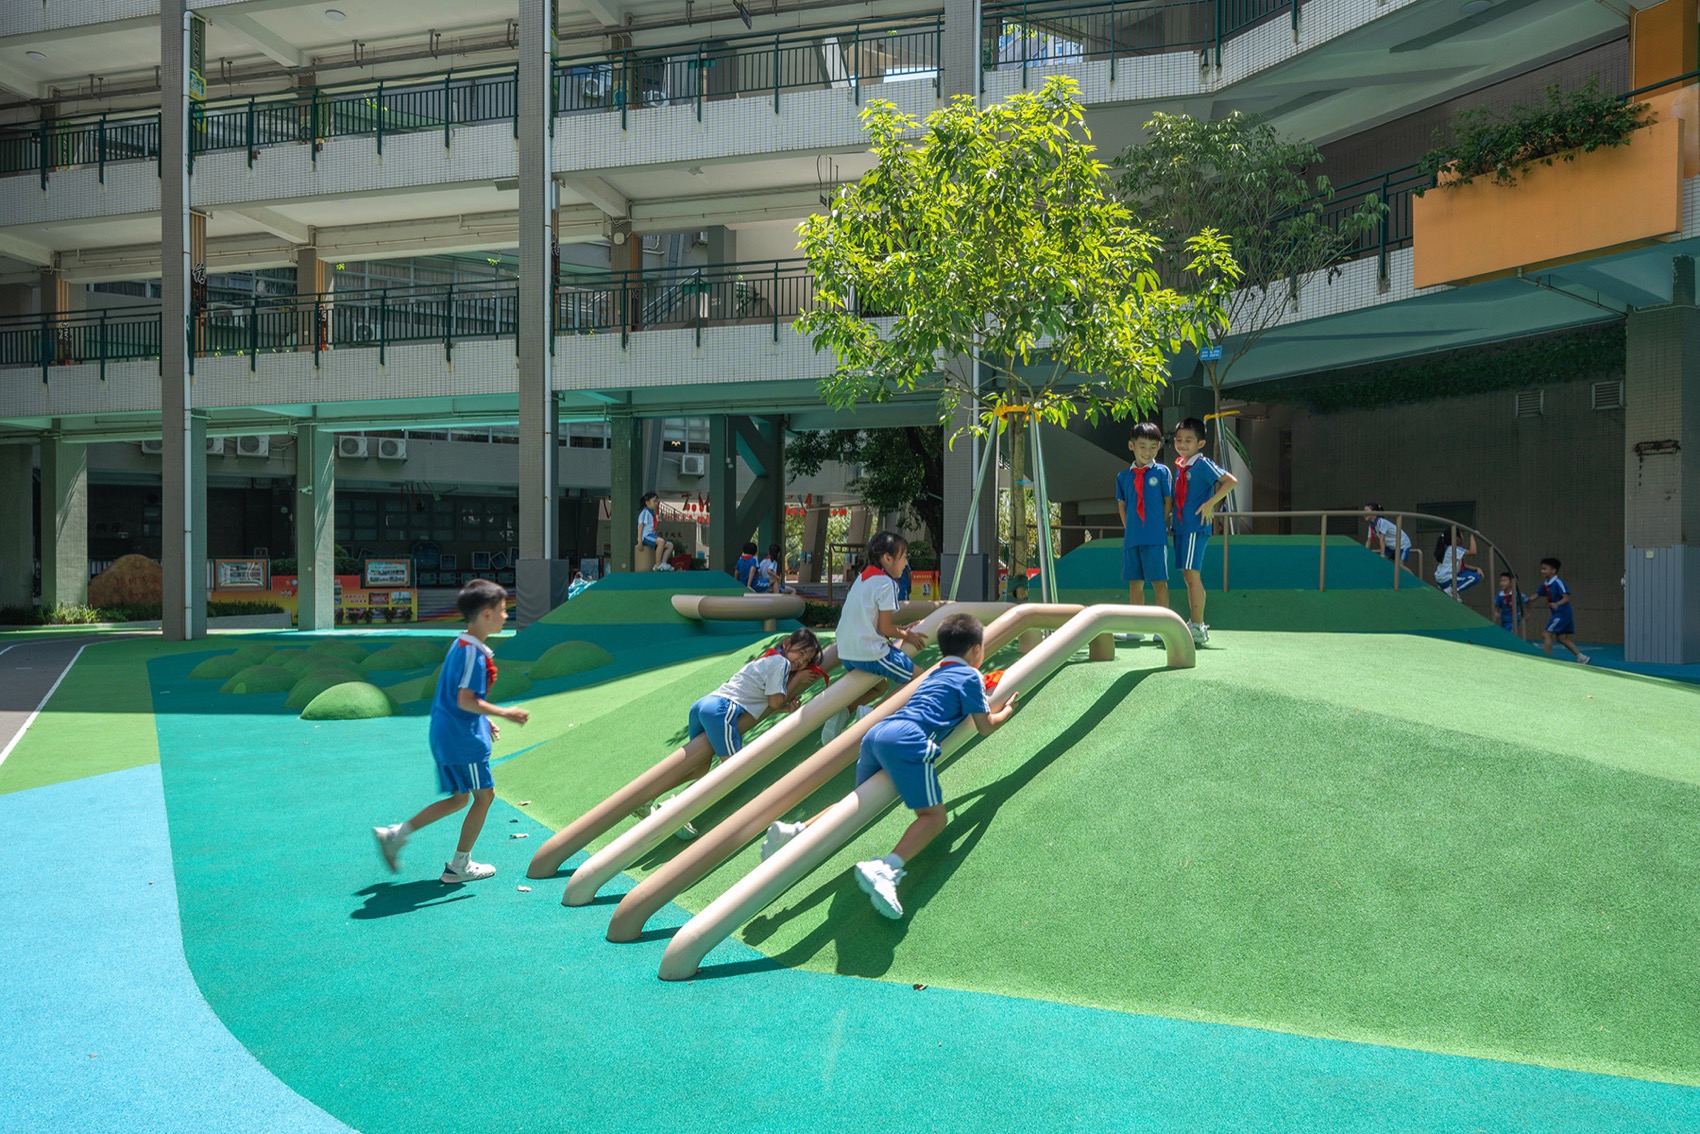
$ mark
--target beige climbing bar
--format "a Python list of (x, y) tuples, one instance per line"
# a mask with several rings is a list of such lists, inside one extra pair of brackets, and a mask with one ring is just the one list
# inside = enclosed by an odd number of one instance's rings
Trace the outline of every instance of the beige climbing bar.
[[(696, 975), (705, 954), (830, 857), (897, 800), (897, 793), (888, 775), (881, 771), (823, 813), (814, 823), (677, 930), (664, 953), (659, 974), (665, 980), (684, 980)], [(1169, 668), (1191, 668), (1195, 663), (1195, 645), (1183, 621), (1173, 612), (1159, 607), (1096, 605), (1079, 612), (1049, 638), (1008, 668), (990, 700), (995, 709), (1015, 690), (1028, 687), (1065, 663), (1079, 649), (1106, 632), (1156, 633), (1164, 640)], [(943, 744), (939, 763), (945, 760), (974, 734), (972, 721), (964, 722)]]
[[(776, 782), (637, 884), (620, 902), (611, 918), (607, 939), (619, 943), (637, 939), (650, 918), (676, 896), (767, 829), (769, 824), (803, 801), (856, 761), (862, 736), (873, 725), (906, 703), (916, 681), (890, 693), (870, 711)], [(1060, 626), (1085, 608), (1072, 604), (1024, 604), (1013, 608), (1005, 604), (961, 603), (945, 609), (972, 613), (983, 620), (999, 611), (985, 630), (986, 653), (995, 653), (1028, 627)]]
[(801, 618), (805, 609), (805, 601), (801, 596), (793, 594), (774, 595), (750, 593), (741, 595), (675, 595), (670, 599), (674, 610), (684, 617), (698, 621), (766, 621)]
[[(590, 903), (602, 886), (686, 824), (815, 731), (833, 714), (847, 707), (881, 680), (875, 675), (851, 671), (751, 742), (662, 805), (659, 810), (628, 829), (574, 870), (562, 899), (564, 905), (581, 906)], [(950, 613), (963, 611), (987, 618), (1009, 609), (1008, 603), (962, 604), (939, 608), (914, 625), (914, 630), (930, 641), (939, 622)], [(597, 835), (654, 794), (640, 796), (630, 785), (595, 810), (607, 821)], [(560, 857), (543, 877), (553, 874), (556, 866), (595, 835), (579, 838), (577, 844)], [(663, 762), (671, 769), (683, 764), (681, 748)], [(633, 784), (664, 782), (659, 775), (647, 773)], [(829, 648), (828, 666), (837, 664), (836, 648)]]

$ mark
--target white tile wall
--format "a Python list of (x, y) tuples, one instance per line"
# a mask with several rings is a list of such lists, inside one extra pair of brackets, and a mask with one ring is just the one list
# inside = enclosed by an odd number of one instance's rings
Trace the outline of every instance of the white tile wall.
[(158, 0), (5, 0), (0, 5), (0, 37), (66, 29), (136, 18), (157, 18), (159, 10)]

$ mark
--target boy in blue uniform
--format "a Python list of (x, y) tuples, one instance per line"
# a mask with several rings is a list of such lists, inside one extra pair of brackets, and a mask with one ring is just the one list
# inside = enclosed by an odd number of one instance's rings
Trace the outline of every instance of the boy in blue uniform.
[(944, 660), (915, 688), (907, 703), (868, 731), (861, 744), (855, 779), (859, 785), (883, 769), (889, 774), (904, 804), (915, 812), (915, 818), (887, 857), (857, 863), (853, 870), (860, 888), (869, 895), (874, 908), (885, 917), (899, 919), (904, 914), (895, 887), (905, 874), (904, 865), (944, 830), (947, 820), (934, 762), (940, 754), (940, 744), (965, 720), (971, 718), (981, 736), (995, 732), (1014, 711), (1017, 694), (1013, 691), (1005, 705), (994, 711), (989, 709), (983, 677), (978, 668), (983, 660), (983, 626), (970, 614), (957, 614), (942, 620), (936, 637)]
[(1520, 594), (1517, 590), (1514, 576), (1509, 572), (1502, 572), (1499, 577), (1499, 589), (1494, 598), (1494, 605), (1501, 627), (1509, 632), (1515, 633), (1522, 618), (1524, 606), (1528, 600), (1528, 596)]
[(1188, 626), (1197, 645), (1203, 645), (1210, 639), (1204, 621), (1206, 594), (1201, 575), (1206, 545), (1213, 529), (1214, 511), (1238, 483), (1237, 478), (1213, 463), (1203, 452), (1207, 439), (1206, 425), (1198, 418), (1186, 418), (1176, 427), (1173, 438), (1176, 451), (1174, 491), (1174, 540), (1177, 563), (1182, 572), (1188, 594), (1189, 612)]
[(1146, 582), (1150, 582), (1156, 605), (1168, 608), (1168, 544), (1174, 483), (1168, 467), (1155, 462), (1162, 443), (1162, 432), (1156, 424), (1144, 421), (1134, 427), (1129, 445), (1134, 457), (1131, 467), (1116, 475), (1116, 498), (1124, 529), (1122, 578), (1129, 584), (1129, 603), (1143, 606)]
[(1579, 664), (1589, 664), (1589, 657), (1581, 653), (1574, 641), (1574, 615), (1570, 592), (1559, 576), (1561, 560), (1549, 557), (1540, 560), (1540, 570), (1543, 581), (1531, 598), (1547, 600), (1549, 607), (1549, 619), (1543, 630), (1543, 650), (1548, 656), (1552, 655), (1555, 640), (1569, 650)]
[(464, 808), (472, 800), (453, 859), (445, 865), (440, 881), (446, 884), (469, 882), (494, 876), (495, 867), (470, 861), (469, 856), (493, 800), (493, 780), (490, 767), (492, 744), (500, 732), (489, 718), (499, 717), (523, 726), (530, 718), (527, 709), (500, 707), (487, 700), (498, 673), (487, 638), (505, 626), (507, 590), (490, 580), (475, 580), (461, 589), (456, 604), (468, 625), (451, 646), (442, 667), (432, 707), (428, 734), (440, 789), (450, 797), (429, 805), (401, 824), (372, 828), (381, 854), (392, 872), (399, 870), (399, 853), (413, 832)]
[(741, 556), (736, 562), (734, 572), (739, 582), (749, 588), (754, 589), (754, 573), (758, 563), (757, 552), (757, 545), (753, 542), (747, 542), (743, 547)]

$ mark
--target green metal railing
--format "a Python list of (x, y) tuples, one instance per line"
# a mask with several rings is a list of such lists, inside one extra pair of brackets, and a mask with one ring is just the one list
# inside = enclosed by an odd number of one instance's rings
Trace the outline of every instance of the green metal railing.
[(984, 72), (1019, 68), (1026, 88), (1030, 69), (1083, 60), (1108, 60), (1111, 80), (1115, 79), (1118, 59), (1188, 50), (1213, 52), (1215, 65), (1221, 67), (1224, 42), (1257, 26), (1285, 16), (1297, 31), (1301, 0), (1088, 0), (1017, 0), (984, 5), (982, 16), (982, 91), (984, 87)]
[(621, 333), (623, 341), (636, 331), (660, 329), (695, 329), (699, 346), (703, 327), (768, 324), (775, 342), (797, 316), (817, 306), (816, 283), (803, 259), (739, 263), (698, 269), (655, 269), (617, 273), (581, 283), (561, 283), (556, 296), (556, 334)]

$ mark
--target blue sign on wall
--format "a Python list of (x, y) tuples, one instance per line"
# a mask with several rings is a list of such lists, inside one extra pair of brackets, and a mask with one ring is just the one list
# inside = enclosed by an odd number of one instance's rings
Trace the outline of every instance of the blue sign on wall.
[(1216, 361), (1221, 359), (1223, 351), (1221, 346), (1211, 346), (1200, 349), (1198, 358), (1202, 361)]

